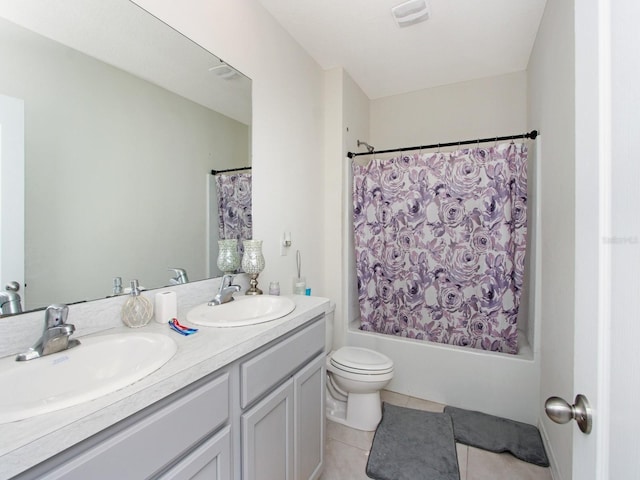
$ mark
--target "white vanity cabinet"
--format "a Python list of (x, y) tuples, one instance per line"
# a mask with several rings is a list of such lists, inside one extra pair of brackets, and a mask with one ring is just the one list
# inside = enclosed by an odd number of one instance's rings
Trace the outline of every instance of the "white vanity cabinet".
[(324, 376), (325, 372), (324, 355), (320, 355), (306, 366), (292, 378), (288, 380), (255, 406), (242, 415), (241, 420), (243, 441), (242, 445), (243, 453), (242, 462), (243, 480), (258, 480), (287, 479), (306, 480), (318, 478), (323, 466), (324, 448)]
[(241, 418), (242, 442), (242, 480), (305, 480), (317, 478), (323, 468), (324, 426), (324, 328), (324, 319), (320, 319), (275, 345), (241, 363), (240, 369), (241, 383), (241, 405), (244, 409)]
[(321, 315), (186, 387), (51, 458), (14, 478), (18, 480), (44, 479), (49, 480), (134, 480), (151, 478), (165, 480), (312, 480), (318, 478), (323, 467), (325, 366), (323, 353), (325, 321)]

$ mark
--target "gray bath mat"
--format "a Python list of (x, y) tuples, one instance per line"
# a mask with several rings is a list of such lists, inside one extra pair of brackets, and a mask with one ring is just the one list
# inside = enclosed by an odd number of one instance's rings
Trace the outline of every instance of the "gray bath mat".
[(539, 431), (535, 426), (498, 417), (478, 412), (448, 406), (443, 410), (451, 416), (456, 441), (461, 443), (497, 453), (509, 452), (521, 460), (548, 468), (549, 464)]
[(367, 476), (379, 480), (460, 480), (452, 422), (449, 414), (425, 412), (383, 403), (383, 415), (375, 434), (366, 469)]

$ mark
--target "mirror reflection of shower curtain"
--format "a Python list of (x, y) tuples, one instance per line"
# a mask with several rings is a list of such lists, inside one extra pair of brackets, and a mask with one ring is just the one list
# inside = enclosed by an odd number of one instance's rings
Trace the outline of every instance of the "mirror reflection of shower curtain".
[(251, 173), (238, 173), (226, 174), (222, 173), (215, 176), (218, 211), (218, 239), (238, 239), (239, 248), (239, 255), (243, 254), (242, 240), (252, 239), (252, 216)]
[(354, 186), (354, 223), (356, 264), (361, 315), (361, 329), (412, 338), (507, 353), (517, 353), (517, 319), (524, 274), (527, 225), (526, 214), (527, 192), (527, 147), (511, 142), (488, 148), (461, 149), (453, 152), (402, 155), (388, 160), (373, 159), (366, 165), (353, 164)]

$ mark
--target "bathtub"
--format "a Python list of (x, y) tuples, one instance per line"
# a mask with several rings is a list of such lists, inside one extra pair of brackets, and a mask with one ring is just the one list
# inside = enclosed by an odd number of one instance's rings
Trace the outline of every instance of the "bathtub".
[(480, 350), (409, 339), (358, 330), (359, 321), (349, 324), (346, 341), (348, 345), (374, 349), (390, 357), (394, 362), (394, 377), (387, 387), (388, 390), (457, 407), (475, 410), (531, 424), (537, 424), (539, 413), (539, 355), (535, 355), (524, 333), (519, 331), (519, 353), (515, 355), (489, 352)]

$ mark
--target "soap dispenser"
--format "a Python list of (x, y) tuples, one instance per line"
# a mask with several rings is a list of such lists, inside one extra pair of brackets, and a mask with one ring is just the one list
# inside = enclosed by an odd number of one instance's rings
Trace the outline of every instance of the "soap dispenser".
[(138, 280), (132, 280), (130, 296), (123, 305), (121, 314), (123, 323), (129, 327), (136, 328), (147, 325), (151, 319), (153, 314), (153, 307), (151, 301), (140, 294), (140, 290)]

